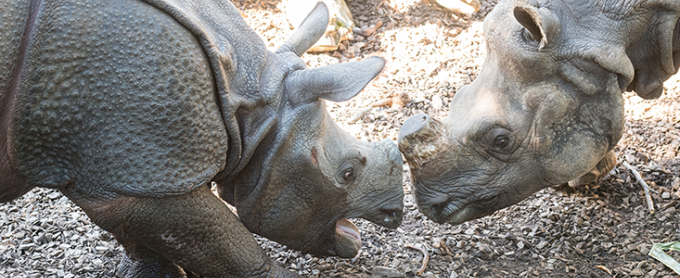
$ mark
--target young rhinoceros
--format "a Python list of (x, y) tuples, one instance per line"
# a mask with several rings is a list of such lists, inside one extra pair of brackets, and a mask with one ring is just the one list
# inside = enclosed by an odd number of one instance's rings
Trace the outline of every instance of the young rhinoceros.
[[(299, 29), (276, 53), (268, 52), (260, 38), (249, 28), (231, 2), (224, 0), (116, 0), (57, 0), (27, 1), (0, 0), (1, 33), (0, 59), (0, 201), (7, 202), (38, 186), (58, 189), (86, 212), (95, 224), (112, 233), (128, 252), (120, 273), (126, 277), (183, 277), (187, 272), (210, 277), (283, 277), (298, 276), (271, 262), (252, 236), (251, 231), (310, 254), (353, 257), (360, 246), (359, 231), (346, 218), (361, 217), (390, 228), (399, 226), (402, 216), (402, 161), (398, 150), (392, 142), (365, 143), (340, 130), (327, 113), (324, 100), (343, 101), (354, 97), (382, 68), (385, 62), (380, 57), (308, 70), (300, 57), (324, 32), (329, 17), (325, 5), (318, 5)], [(221, 197), (238, 208), (240, 221), (209, 188), (210, 182), (217, 182)]]
[(399, 145), (409, 164), (413, 179), (415, 199), (421, 211), (436, 222), (459, 223), (484, 216), (523, 199), (540, 189), (569, 182), (573, 185), (595, 180), (609, 172), (616, 163), (613, 149), (621, 137), (624, 124), (623, 90), (630, 90), (647, 99), (661, 96), (663, 81), (677, 72), (680, 62), (680, 0), (637, 0), (527, 1), (505, 0), (499, 3), (485, 20), (484, 30), (487, 43), (487, 56), (482, 70), (474, 83), (460, 89), (452, 100), (449, 115), (445, 121), (440, 122), (426, 115), (417, 115), (405, 122), (400, 132)]

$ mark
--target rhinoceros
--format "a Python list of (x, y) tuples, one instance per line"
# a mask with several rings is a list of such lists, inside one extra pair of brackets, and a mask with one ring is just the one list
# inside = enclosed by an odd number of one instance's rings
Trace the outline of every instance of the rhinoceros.
[(680, 62), (680, 0), (636, 0), (626, 1), (604, 0), (559, 1), (539, 0), (502, 0), (484, 21), (487, 55), (482, 70), (472, 83), (459, 89), (452, 99), (447, 119), (440, 121), (425, 114), (415, 115), (404, 123), (398, 137), (398, 144), (408, 163), (411, 172), (415, 198), (421, 212), (436, 222), (457, 224), (487, 215), (521, 200), (541, 189), (567, 183), (573, 186), (596, 180), (609, 172), (617, 162), (613, 149), (622, 136), (624, 124), (624, 91), (635, 91), (641, 98), (652, 99), (662, 95), (664, 81), (677, 72)]
[[(325, 5), (318, 4), (299, 29), (276, 52), (268, 51), (256, 33), (248, 26), (230, 1), (222, 0), (46, 0), (30, 1), (4, 0), (0, 2), (0, 183), (0, 201), (9, 202), (35, 187), (56, 188), (84, 210), (94, 223), (113, 234), (127, 252), (119, 275), (126, 277), (182, 277), (186, 274), (213, 277), (298, 277), (270, 260), (252, 236), (251, 231), (298, 250), (321, 256), (355, 257), (361, 244), (359, 230), (346, 218), (364, 218), (385, 227), (396, 228), (402, 220), (402, 160), (396, 145), (391, 142), (364, 143), (340, 129), (326, 110), (325, 100), (342, 101), (352, 98), (383, 69), (384, 59), (376, 57), (308, 70), (300, 56), (324, 33), (329, 16)], [(234, 215), (222, 200), (235, 205), (239, 216)], [(211, 183), (216, 183), (221, 199), (211, 192)]]

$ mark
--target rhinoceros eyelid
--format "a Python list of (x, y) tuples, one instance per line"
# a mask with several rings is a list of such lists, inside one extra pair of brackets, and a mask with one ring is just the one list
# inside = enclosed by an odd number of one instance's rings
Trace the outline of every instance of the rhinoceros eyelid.
[(485, 135), (486, 142), (489, 146), (493, 147), (497, 147), (497, 142), (499, 139), (505, 139), (505, 142), (503, 148), (509, 145), (510, 141), (513, 139), (512, 132), (504, 128), (493, 128), (489, 130), (488, 130), (486, 134)]
[(490, 119), (485, 119), (480, 123), (477, 126), (476, 134), (473, 138), (477, 140), (483, 140), (484, 137), (490, 132), (495, 129), (500, 129), (507, 130), (510, 132), (512, 132), (510, 128), (506, 127), (505, 122), (505, 121), (498, 119), (494, 119), (488, 118)]
[(351, 158), (343, 163), (338, 170), (336, 178), (336, 181), (339, 185), (344, 186), (354, 181), (361, 170), (362, 165), (360, 160), (356, 158)]
[(515, 139), (513, 132), (506, 128), (496, 126), (487, 130), (487, 132), (482, 136), (484, 136), (481, 140), (484, 147), (490, 155), (500, 160), (504, 161), (517, 149), (518, 145)]

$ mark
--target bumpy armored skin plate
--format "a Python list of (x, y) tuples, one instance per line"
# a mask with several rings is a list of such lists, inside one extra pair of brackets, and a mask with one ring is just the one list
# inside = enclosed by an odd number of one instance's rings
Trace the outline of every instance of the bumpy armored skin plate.
[(31, 185), (59, 188), (70, 184), (91, 186), (129, 196), (163, 196), (181, 194), (208, 181), (224, 167), (228, 143), (226, 129), (219, 110), (215, 84), (208, 57), (197, 38), (169, 15), (143, 2), (130, 0), (112, 1), (41, 1), (33, 20), (33, 28), (27, 32), (29, 43), (22, 63), (10, 136), (11, 159), (21, 175)]

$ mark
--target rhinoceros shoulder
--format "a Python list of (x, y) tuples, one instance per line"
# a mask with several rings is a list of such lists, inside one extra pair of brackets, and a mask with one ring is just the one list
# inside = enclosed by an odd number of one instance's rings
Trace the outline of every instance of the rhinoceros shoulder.
[(57, 188), (71, 184), (133, 196), (161, 196), (181, 194), (207, 182), (225, 166), (228, 139), (218, 104), (215, 82), (208, 57), (197, 38), (168, 14), (142, 2), (130, 0), (110, 1), (74, 1), (43, 1), (35, 21), (20, 76), (10, 134), (11, 159), (22, 177), (31, 185)]

